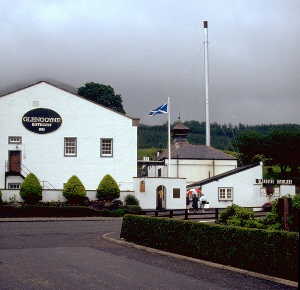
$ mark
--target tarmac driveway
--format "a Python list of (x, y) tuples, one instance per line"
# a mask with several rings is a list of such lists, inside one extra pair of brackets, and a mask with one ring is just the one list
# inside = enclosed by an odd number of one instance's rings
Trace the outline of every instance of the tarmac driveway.
[(73, 221), (29, 222), (0, 222), (0, 289), (118, 289), (224, 289), (296, 289), (290, 287), (232, 272), (160, 255), (118, 245), (102, 239), (104, 233), (120, 231), (121, 223), (120, 218), (103, 221)]

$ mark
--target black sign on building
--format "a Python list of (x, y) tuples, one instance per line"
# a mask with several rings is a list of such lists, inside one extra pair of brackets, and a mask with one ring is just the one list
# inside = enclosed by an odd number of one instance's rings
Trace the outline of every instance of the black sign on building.
[(56, 112), (50, 109), (42, 108), (39, 108), (28, 111), (22, 118), (22, 122), (25, 128), (32, 132), (39, 134), (45, 134), (50, 133), (56, 130), (60, 127), (62, 123), (62, 119), (60, 115)]

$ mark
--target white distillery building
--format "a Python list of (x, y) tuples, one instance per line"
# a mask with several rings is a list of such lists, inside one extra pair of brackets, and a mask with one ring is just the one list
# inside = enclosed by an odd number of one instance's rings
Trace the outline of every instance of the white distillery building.
[[(231, 170), (237, 168), (237, 162), (236, 158), (217, 149), (210, 146), (190, 144), (187, 139), (190, 129), (180, 122), (176, 122), (178, 123), (173, 127), (172, 132), (171, 158), (170, 165), (170, 173), (169, 177), (181, 178), (185, 178), (188, 184), (214, 176)], [(166, 150), (157, 155), (157, 161), (140, 161), (139, 164), (143, 166), (142, 172), (145, 176), (154, 177), (164, 177), (168, 176), (168, 150)]]
[(269, 202), (275, 199), (288, 194), (295, 195), (295, 187), (290, 180), (281, 180), (275, 181), (263, 179), (263, 164), (261, 163), (246, 165), (218, 175), (190, 184), (186, 187), (189, 189), (193, 189), (198, 188), (204, 196), (202, 197), (209, 202), (209, 206), (213, 208), (225, 208), (233, 204), (246, 207), (261, 207), (264, 203)]
[(133, 177), (137, 175), (137, 128), (139, 120), (124, 115), (90, 101), (67, 90), (45, 81), (42, 81), (0, 96), (0, 189), (17, 189), (23, 181), (24, 177), (30, 172), (34, 173), (42, 183), (45, 189), (49, 188), (62, 189), (65, 182), (73, 175), (77, 175), (87, 190), (95, 190), (104, 175), (109, 174), (115, 178), (122, 191), (133, 191)]

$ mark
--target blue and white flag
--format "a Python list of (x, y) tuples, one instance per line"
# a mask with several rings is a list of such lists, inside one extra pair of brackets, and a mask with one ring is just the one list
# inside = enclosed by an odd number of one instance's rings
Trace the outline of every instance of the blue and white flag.
[(163, 114), (168, 113), (168, 104), (164, 104), (155, 109), (151, 111), (148, 115), (154, 116), (158, 114)]

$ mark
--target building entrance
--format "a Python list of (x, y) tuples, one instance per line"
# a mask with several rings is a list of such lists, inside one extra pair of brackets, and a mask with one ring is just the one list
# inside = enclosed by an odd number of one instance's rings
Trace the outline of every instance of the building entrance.
[(157, 200), (156, 204), (156, 208), (157, 210), (166, 209), (166, 187), (162, 185), (161, 185), (157, 187), (156, 192)]
[(21, 151), (9, 151), (9, 172), (14, 173), (20, 173), (21, 171)]

